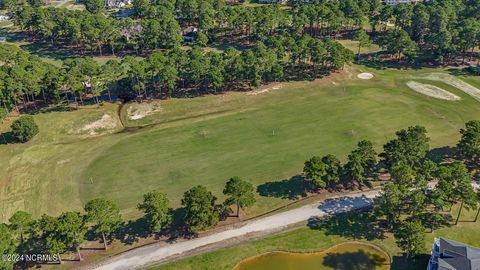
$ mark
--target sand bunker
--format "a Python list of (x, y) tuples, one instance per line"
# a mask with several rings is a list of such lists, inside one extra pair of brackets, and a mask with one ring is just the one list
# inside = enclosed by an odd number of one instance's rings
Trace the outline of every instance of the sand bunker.
[(106, 130), (112, 130), (118, 127), (118, 123), (113, 117), (108, 114), (104, 114), (101, 119), (98, 120), (94, 122), (87, 124), (80, 129), (79, 128), (78, 133), (87, 133), (90, 135), (95, 135), (99, 134), (99, 132)]
[(426, 79), (435, 81), (439, 81), (450, 85), (466, 93), (476, 99), (480, 101), (480, 89), (477, 88), (451, 75), (443, 73), (432, 73), (430, 74), (422, 77), (422, 79)]
[(369, 80), (373, 78), (375, 76), (371, 73), (361, 73), (356, 76), (360, 79)]
[(408, 87), (417, 92), (434, 98), (445, 100), (455, 101), (456, 100), (461, 100), (461, 98), (443, 89), (433, 85), (420, 83), (421, 82), (412, 81), (408, 81), (406, 84)]
[(129, 120), (138, 120), (143, 118), (156, 112), (162, 111), (162, 109), (158, 103), (151, 103), (145, 102), (141, 103), (131, 103), (127, 110), (127, 116)]

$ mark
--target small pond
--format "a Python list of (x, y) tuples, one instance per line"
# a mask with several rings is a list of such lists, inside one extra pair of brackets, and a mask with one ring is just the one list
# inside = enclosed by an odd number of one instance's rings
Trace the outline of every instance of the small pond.
[(322, 252), (308, 253), (272, 252), (249, 258), (239, 263), (233, 270), (269, 270), (273, 269), (278, 270), (370, 270), (386, 270), (390, 269), (390, 261), (388, 255), (380, 249), (374, 246), (355, 242), (348, 242), (333, 247)]

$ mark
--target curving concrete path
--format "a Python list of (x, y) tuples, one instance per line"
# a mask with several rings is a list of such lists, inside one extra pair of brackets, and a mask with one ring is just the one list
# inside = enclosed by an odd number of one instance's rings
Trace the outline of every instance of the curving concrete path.
[(143, 247), (138, 248), (113, 257), (97, 265), (89, 268), (99, 270), (108, 270), (139, 269), (166, 261), (170, 258), (197, 252), (199, 248), (205, 247), (211, 245), (224, 245), (226, 240), (244, 237), (254, 234), (258, 234), (267, 235), (281, 230), (290, 225), (306, 221), (313, 217), (321, 217), (340, 213), (368, 206), (372, 204), (372, 199), (378, 195), (380, 191), (369, 191), (365, 192), (333, 198), (323, 202), (319, 202), (276, 214), (244, 222), (244, 223), (237, 227), (228, 229), (202, 237), (178, 242), (168, 243), (164, 242)]

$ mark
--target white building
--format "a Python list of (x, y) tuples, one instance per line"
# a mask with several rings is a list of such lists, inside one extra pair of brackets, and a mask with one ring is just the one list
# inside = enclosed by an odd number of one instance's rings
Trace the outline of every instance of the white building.
[(435, 238), (432, 247), (432, 253), (426, 270), (476, 270), (480, 269), (480, 248), (473, 247), (459, 242), (444, 238)]
[(123, 8), (127, 5), (131, 5), (132, 3), (132, 1), (130, 0), (104, 0), (104, 4), (106, 8), (111, 9), (116, 8), (120, 9)]
[(195, 27), (191, 26), (186, 28), (181, 31), (181, 35), (183, 36), (185, 42), (193, 42), (197, 38), (199, 31), (199, 29)]
[(0, 22), (7, 21), (10, 19), (7, 15), (0, 15)]

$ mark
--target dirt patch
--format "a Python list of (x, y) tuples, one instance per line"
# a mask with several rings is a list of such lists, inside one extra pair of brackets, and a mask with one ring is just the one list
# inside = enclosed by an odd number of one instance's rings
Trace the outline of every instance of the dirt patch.
[(104, 114), (100, 119), (91, 123), (84, 125), (82, 128), (78, 129), (76, 133), (86, 133), (89, 135), (97, 135), (103, 132), (104, 131), (111, 131), (117, 128), (119, 125), (115, 118), (108, 114)]
[(130, 120), (138, 120), (157, 112), (163, 111), (163, 110), (158, 103), (145, 102), (141, 103), (131, 103), (127, 110), (127, 118)]
[(369, 80), (374, 78), (374, 75), (372, 73), (368, 73), (364, 72), (365, 73), (361, 73), (356, 76), (360, 79), (366, 80)]
[(424, 95), (438, 99), (447, 100), (452, 101), (461, 100), (461, 98), (454, 94), (439, 87), (433, 85), (427, 84), (422, 83), (414, 81), (408, 81), (406, 84), (409, 88), (415, 91)]
[[(351, 68), (349, 66), (345, 66), (343, 70), (339, 73), (336, 74), (345, 75), (350, 79), (354, 78), (353, 77), (353, 73), (351, 72)], [(332, 77), (332, 75), (328, 76), (331, 77)]]
[(451, 75), (443, 73), (432, 73), (421, 78), (425, 79), (442, 82), (452, 86), (466, 93), (479, 101), (480, 101), (480, 89), (477, 88)]
[(256, 90), (250, 91), (252, 92), (247, 92), (247, 95), (256, 95), (266, 93), (272, 90), (278, 90), (282, 88), (283, 87), (280, 83), (279, 85), (271, 86), (273, 87), (261, 88)]
[(65, 160), (61, 160), (57, 162), (57, 165), (60, 165), (68, 163), (72, 160), (69, 159), (63, 159)]

